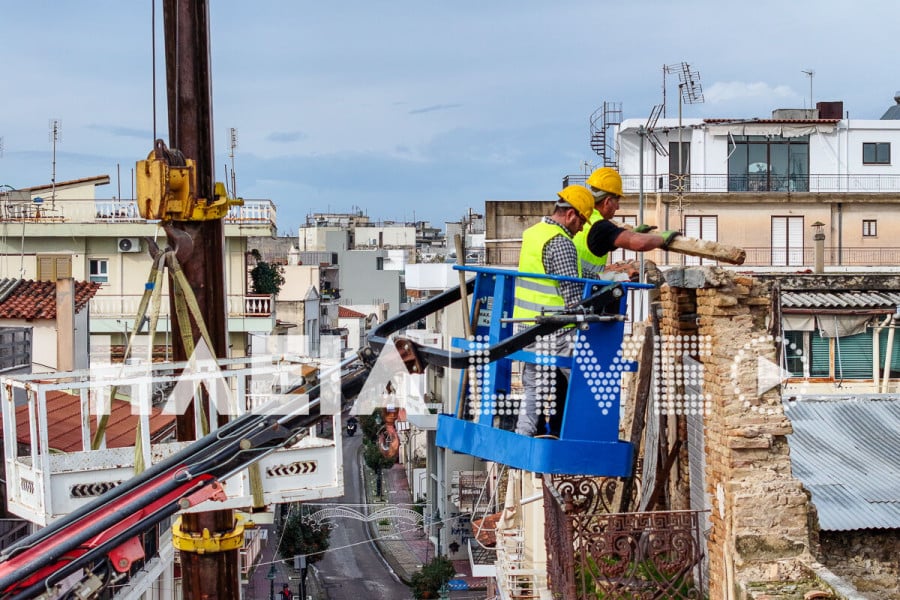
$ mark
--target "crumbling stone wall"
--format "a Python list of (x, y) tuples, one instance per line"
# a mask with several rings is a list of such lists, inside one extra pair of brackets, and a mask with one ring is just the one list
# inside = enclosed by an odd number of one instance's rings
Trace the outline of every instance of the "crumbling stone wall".
[(703, 370), (706, 490), (711, 500), (710, 533), (708, 538), (710, 599), (746, 598), (746, 585), (752, 582), (789, 581), (805, 576), (804, 563), (810, 563), (810, 534), (811, 504), (799, 481), (792, 477), (786, 436), (792, 431), (790, 421), (785, 417), (777, 387), (767, 390), (759, 386), (758, 370), (761, 360), (776, 362), (775, 340), (766, 332), (770, 301), (767, 286), (753, 278), (710, 267), (687, 267), (668, 271), (662, 297), (663, 311), (662, 332), (684, 332), (684, 324), (694, 322), (703, 345), (700, 354)]

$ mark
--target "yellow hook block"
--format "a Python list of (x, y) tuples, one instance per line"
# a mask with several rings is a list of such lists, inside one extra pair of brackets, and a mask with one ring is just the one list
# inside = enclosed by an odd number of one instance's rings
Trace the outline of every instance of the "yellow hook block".
[(244, 204), (241, 198), (229, 198), (224, 184), (216, 181), (214, 192), (215, 198), (211, 201), (204, 198), (198, 198), (195, 161), (183, 157), (180, 152), (168, 149), (161, 140), (157, 140), (154, 149), (146, 159), (136, 163), (136, 183), (138, 211), (144, 219), (168, 221), (204, 221), (224, 218), (232, 206)]

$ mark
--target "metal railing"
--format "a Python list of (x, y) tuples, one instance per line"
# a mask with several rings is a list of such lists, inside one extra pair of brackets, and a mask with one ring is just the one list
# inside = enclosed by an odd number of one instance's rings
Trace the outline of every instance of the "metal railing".
[[(144, 220), (140, 215), (135, 201), (131, 199), (72, 199), (58, 200), (52, 205), (46, 201), (39, 203), (21, 200), (8, 200), (0, 196), (0, 221), (46, 223), (58, 222), (79, 223), (124, 223), (157, 222)], [(269, 200), (244, 200), (243, 206), (232, 206), (225, 218), (225, 224), (275, 224), (277, 215), (275, 205)]]
[[(643, 174), (643, 189), (645, 193), (663, 192), (674, 193), (680, 191), (698, 193), (771, 192), (796, 193), (800, 192), (829, 193), (851, 192), (856, 193), (900, 193), (900, 175), (868, 174), (834, 174), (778, 175), (770, 173), (726, 174), (691, 174), (682, 176), (665, 174)], [(626, 194), (636, 194), (641, 190), (641, 175), (622, 175), (623, 189)], [(563, 185), (584, 184), (588, 175), (566, 175), (563, 180)]]
[[(842, 247), (830, 246), (825, 248), (824, 257), (824, 266), (869, 267), (894, 266), (900, 265), (900, 247)], [(743, 247), (747, 257), (741, 267), (785, 267), (814, 268), (815, 251), (814, 247), (774, 249), (768, 246), (760, 247)], [(682, 255), (672, 252), (654, 251), (644, 254), (659, 266), (704, 265), (717, 263), (706, 259)], [(488, 248), (488, 260), (492, 266), (514, 266), (518, 264), (520, 247), (503, 246)]]
[[(132, 318), (136, 315), (142, 296), (137, 294), (128, 294), (126, 295), (96, 295), (90, 301), (90, 311), (92, 318)], [(246, 295), (227, 295), (228, 317), (271, 317), (273, 306), (273, 296), (265, 294), (250, 294)], [(160, 316), (165, 317), (169, 315), (169, 305), (168, 301), (162, 301), (160, 308)]]
[(544, 505), (548, 563), (547, 572), (552, 593), (559, 597), (574, 600), (650, 598), (687, 599), (704, 598), (704, 584), (701, 566), (703, 556), (700, 525), (700, 511), (659, 511), (639, 513), (610, 513), (605, 510), (602, 487), (593, 478), (544, 476)]

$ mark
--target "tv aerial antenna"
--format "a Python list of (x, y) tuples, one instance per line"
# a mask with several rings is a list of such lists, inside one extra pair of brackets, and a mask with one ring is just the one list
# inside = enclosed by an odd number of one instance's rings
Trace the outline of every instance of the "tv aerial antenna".
[(51, 118), (49, 121), (49, 137), (52, 148), (52, 161), (51, 184), (51, 209), (55, 209), (56, 175), (56, 151), (57, 145), (60, 141), (61, 131), (61, 120), (57, 118)]
[(809, 77), (810, 91), (810, 103), (809, 108), (810, 110), (814, 108), (813, 101), (813, 79), (815, 71), (811, 68), (804, 70), (800, 71)]
[(229, 157), (231, 161), (231, 192), (233, 197), (237, 198), (236, 186), (235, 163), (235, 150), (238, 146), (238, 132), (236, 128), (232, 127), (228, 130), (229, 144)]

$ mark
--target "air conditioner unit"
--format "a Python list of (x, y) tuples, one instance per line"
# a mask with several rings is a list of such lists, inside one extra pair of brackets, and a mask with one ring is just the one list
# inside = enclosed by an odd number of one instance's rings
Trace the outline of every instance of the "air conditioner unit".
[(141, 250), (140, 238), (118, 238), (118, 251), (123, 253), (140, 252)]

